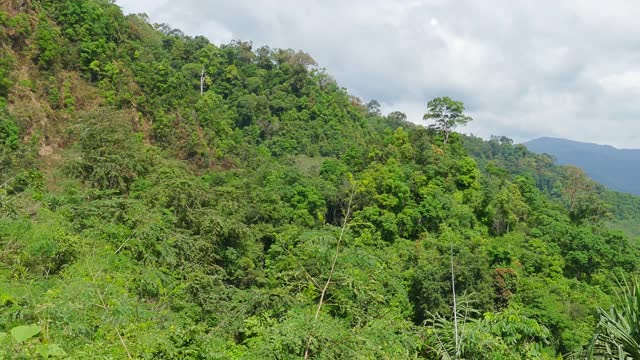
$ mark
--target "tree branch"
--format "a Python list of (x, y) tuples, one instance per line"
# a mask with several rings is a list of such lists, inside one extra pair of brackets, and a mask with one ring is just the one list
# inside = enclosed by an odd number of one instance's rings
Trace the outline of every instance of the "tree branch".
[[(351, 193), (348, 204), (346, 213), (336, 247), (336, 251), (334, 256), (332, 262), (329, 274), (327, 279), (321, 292), (320, 299), (317, 306), (314, 318), (314, 323), (319, 318), (326, 294), (328, 288), (332, 280), (333, 275), (335, 271), (337, 260), (340, 253), (340, 248), (346, 229), (348, 226), (348, 222), (351, 211), (353, 200), (355, 193), (355, 188)], [(304, 357), (305, 360), (309, 359), (309, 353), (311, 342), (314, 336), (310, 335), (306, 347)]]

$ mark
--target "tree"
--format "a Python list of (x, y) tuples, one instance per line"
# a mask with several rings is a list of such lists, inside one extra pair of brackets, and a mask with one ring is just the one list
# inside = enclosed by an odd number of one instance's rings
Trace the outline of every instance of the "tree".
[(518, 188), (515, 184), (507, 183), (501, 189), (489, 205), (488, 210), (492, 218), (492, 223), (491, 228), (496, 235), (501, 235), (509, 232), (521, 221), (525, 220), (530, 210)]
[(462, 101), (456, 101), (448, 97), (439, 97), (433, 99), (428, 102), (428, 112), (423, 117), (424, 120), (432, 120), (436, 122), (428, 127), (442, 132), (444, 136), (444, 143), (447, 144), (449, 139), (450, 134), (456, 127), (465, 125), (474, 119), (464, 114), (465, 107)]
[(393, 121), (397, 123), (402, 123), (407, 121), (407, 116), (405, 113), (398, 111), (394, 111), (390, 113), (387, 116), (388, 119)]
[(367, 109), (368, 113), (374, 116), (380, 116), (381, 114), (381, 106), (379, 102), (374, 99), (370, 101), (365, 105)]
[(76, 128), (79, 156), (68, 164), (71, 173), (88, 182), (97, 188), (104, 190), (109, 189), (126, 192), (136, 179), (147, 174), (152, 164), (152, 157), (139, 137), (132, 134), (132, 129), (129, 119), (131, 115), (124, 111), (116, 111), (106, 108), (102, 108), (85, 114), (80, 125)]
[(596, 223), (606, 219), (610, 217), (609, 206), (600, 198), (596, 192), (596, 184), (586, 175), (582, 169), (574, 166), (565, 166), (566, 179), (563, 189), (563, 194), (568, 204), (570, 217), (574, 222), (579, 223), (583, 222)]

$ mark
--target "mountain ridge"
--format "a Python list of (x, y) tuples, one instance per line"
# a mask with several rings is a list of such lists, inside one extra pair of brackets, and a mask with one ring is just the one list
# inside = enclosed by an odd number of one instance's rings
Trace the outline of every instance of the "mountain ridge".
[(640, 152), (640, 148), (633, 148), (619, 147), (609, 144), (604, 144), (586, 141), (583, 141), (565, 138), (552, 136), (542, 136), (520, 143), (526, 146), (527, 144), (536, 143), (541, 141), (558, 142), (580, 146), (599, 148), (618, 151), (629, 152)]
[(557, 163), (561, 165), (573, 165), (581, 168), (593, 179), (614, 190), (633, 194), (640, 195), (640, 186), (634, 180), (640, 173), (635, 167), (640, 159), (640, 149), (622, 149), (609, 145), (605, 145), (552, 137), (542, 137), (523, 143), (529, 150), (539, 154), (546, 153), (554, 157)]

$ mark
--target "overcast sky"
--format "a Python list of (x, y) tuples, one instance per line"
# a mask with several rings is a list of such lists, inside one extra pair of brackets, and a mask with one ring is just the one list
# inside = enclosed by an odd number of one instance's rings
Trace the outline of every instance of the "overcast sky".
[(553, 136), (613, 145), (619, 147), (640, 148), (640, 2), (624, 0), (595, 1), (591, 0), (544, 1), (536, 0), (181, 0), (116, 0), (126, 13), (146, 12), (154, 22), (164, 22), (191, 35), (204, 35), (217, 45), (235, 39), (250, 40), (257, 46), (300, 49), (310, 54), (349, 91), (365, 100), (377, 99), (386, 111), (403, 110), (413, 122), (421, 122), (428, 98), (446, 95), (465, 102), (468, 113), (476, 119), (462, 131), (486, 137), (492, 134), (505, 135), (520, 141), (542, 136)]

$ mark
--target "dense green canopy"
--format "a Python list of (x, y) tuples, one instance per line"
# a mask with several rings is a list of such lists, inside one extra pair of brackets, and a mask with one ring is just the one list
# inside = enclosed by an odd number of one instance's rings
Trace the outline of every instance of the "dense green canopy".
[(144, 15), (125, 15), (108, 0), (9, 0), (0, 4), (0, 358), (143, 359), (449, 359), (552, 359), (589, 349), (606, 309), (615, 303), (616, 278), (638, 272), (640, 247), (625, 231), (640, 214), (639, 199), (605, 191), (576, 169), (556, 167), (548, 157), (535, 155), (504, 137), (487, 141), (454, 133), (453, 128), (468, 121), (461, 101), (443, 97), (446, 106), (455, 107), (455, 122), (426, 127), (412, 125), (399, 110), (384, 116), (377, 101), (363, 102), (339, 86), (308, 54), (287, 49), (255, 48), (248, 41), (216, 46), (203, 37), (190, 37), (166, 25), (152, 25)]

